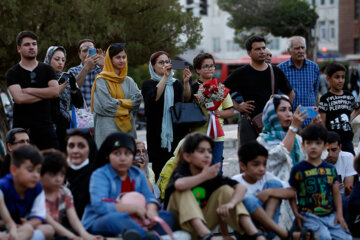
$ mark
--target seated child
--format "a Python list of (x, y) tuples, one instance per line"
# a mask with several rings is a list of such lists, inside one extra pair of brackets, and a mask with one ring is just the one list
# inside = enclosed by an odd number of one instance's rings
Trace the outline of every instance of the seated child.
[(145, 143), (139, 140), (136, 140), (136, 154), (135, 159), (133, 164), (141, 169), (145, 175), (150, 189), (157, 199), (160, 197), (160, 191), (157, 185), (155, 185), (155, 174), (152, 169), (148, 166), (148, 157), (147, 150), (145, 147)]
[(7, 209), (8, 209), (13, 220), (22, 226), (31, 225), (31, 228), (35, 229), (31, 238), (39, 240), (50, 239), (54, 236), (54, 230), (52, 226), (48, 224), (43, 224), (46, 218), (45, 195), (40, 183), (40, 172), (43, 159), (36, 147), (28, 145), (29, 146), (22, 146), (14, 150), (10, 167), (10, 173), (0, 180), (0, 190), (2, 191)]
[(80, 238), (62, 225), (65, 217), (67, 217), (71, 228), (83, 239), (91, 240), (102, 239), (101, 235), (97, 237), (88, 233), (84, 228), (76, 213), (73, 202), (73, 198), (70, 190), (66, 187), (64, 185), (65, 174), (67, 166), (66, 157), (63, 153), (57, 150), (47, 150), (42, 152), (44, 160), (41, 170), (41, 183), (45, 192), (47, 213), (46, 222), (54, 228), (57, 235), (67, 237), (71, 239)]
[(313, 231), (315, 239), (353, 239), (348, 231), (348, 228), (343, 216), (341, 197), (338, 178), (336, 170), (334, 166), (321, 159), (321, 152), (326, 149), (327, 130), (321, 125), (317, 124), (307, 126), (301, 133), (303, 141), (302, 146), (307, 154), (307, 159), (293, 166), (290, 173), (289, 183), (296, 192), (298, 202), (296, 207), (295, 201), (290, 202), (299, 227), (303, 226)]
[[(295, 193), (290, 187), (288, 183), (282, 181), (271, 173), (266, 171), (266, 167), (268, 152), (265, 147), (256, 141), (253, 141), (246, 143), (239, 149), (238, 153), (240, 169), (244, 172), (234, 176), (231, 178), (246, 186), (247, 190), (244, 198), (243, 203), (253, 219), (263, 227), (275, 233), (282, 239), (292, 238), (297, 239), (300, 237), (300, 233), (289, 232), (278, 225), (281, 199), (295, 198)], [(269, 232), (267, 238), (268, 239), (275, 237), (274, 234)]]
[(250, 217), (244, 206), (241, 202), (246, 191), (246, 187), (235, 181), (219, 174), (220, 162), (210, 166), (212, 161), (212, 152), (214, 144), (213, 140), (205, 135), (198, 133), (187, 135), (182, 147), (182, 151), (178, 165), (170, 179), (165, 195), (165, 205), (169, 211), (175, 214), (179, 222), (182, 229), (191, 233), (194, 239), (199, 236), (202, 239), (215, 239), (212, 231), (217, 225), (221, 221), (225, 222), (240, 233), (245, 233), (251, 236), (251, 239), (265, 239), (252, 222)]
[[(348, 220), (349, 225), (350, 233), (351, 231), (353, 237), (360, 238), (360, 182), (358, 181), (357, 180), (352, 191), (351, 192), (348, 202), (349, 222)], [(354, 159), (354, 167), (358, 174), (359, 177), (360, 173), (360, 155), (357, 155)]]
[[(171, 213), (159, 209), (159, 205), (157, 200), (151, 192), (144, 174), (138, 167), (132, 166), (136, 150), (135, 140), (127, 134), (118, 132), (109, 135), (101, 145), (96, 161), (99, 163), (99, 168), (94, 171), (90, 179), (90, 183), (89, 187), (90, 193), (90, 202), (86, 207), (82, 221), (86, 229), (93, 234), (98, 234), (110, 236), (117, 236), (122, 233), (124, 239), (129, 239), (134, 240), (143, 238), (148, 239), (155, 239), (153, 234), (149, 232), (140, 226), (139, 221), (151, 220), (160, 216), (167, 223), (171, 226), (175, 224)], [(140, 193), (146, 200), (146, 207), (139, 206), (138, 204), (121, 203), (121, 196), (125, 196), (130, 192)], [(152, 223), (149, 228), (159, 233), (163, 233), (159, 224)], [(120, 201), (117, 200), (120, 194)]]
[(6, 207), (4, 200), (2, 191), (0, 189), (0, 215), (2, 220), (6, 227), (8, 233), (4, 232), (0, 232), (0, 239), (26, 239), (26, 240), (30, 239), (33, 234), (33, 230), (31, 226), (31, 225), (28, 224), (17, 227), (15, 223), (12, 219)]

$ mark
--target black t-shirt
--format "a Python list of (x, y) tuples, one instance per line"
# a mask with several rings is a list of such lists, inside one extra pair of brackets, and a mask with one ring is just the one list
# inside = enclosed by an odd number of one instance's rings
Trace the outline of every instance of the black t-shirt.
[[(50, 99), (44, 99), (37, 102), (29, 104), (20, 104), (14, 103), (13, 120), (13, 126), (26, 128), (48, 126), (52, 124), (51, 111), (51, 106)], [(46, 64), (39, 62), (37, 67), (33, 71), (31, 71), (35, 73), (35, 78), (33, 78), (33, 82), (31, 82), (31, 72), (27, 70), (23, 68), (18, 64), (9, 69), (6, 75), (7, 85), (8, 87), (12, 85), (19, 84), (22, 89), (31, 87), (32, 88), (44, 88), (48, 87), (48, 81), (56, 79), (56, 74), (52, 67)]]
[[(265, 71), (260, 71), (256, 70), (248, 64), (244, 66), (237, 69), (228, 76), (224, 83), (226, 87), (230, 88), (230, 93), (237, 92), (243, 97), (244, 101), (254, 100), (255, 109), (250, 115), (251, 118), (262, 112), (264, 107), (266, 103), (269, 99), (272, 93), (271, 82), (271, 74), (269, 66)], [(288, 94), (292, 91), (292, 87), (286, 77), (284, 73), (277, 67), (273, 66), (275, 82), (274, 93), (278, 93), (278, 90), (286, 94)]]
[[(220, 187), (224, 185), (228, 185), (232, 187), (238, 184), (238, 182), (227, 177), (223, 176), (219, 174), (214, 178), (206, 181), (197, 186), (192, 189), (194, 195), (198, 195), (197, 199), (199, 203), (200, 207), (204, 207), (206, 204), (212, 193)], [(176, 190), (174, 184), (177, 179), (185, 177), (192, 176), (188, 165), (179, 165), (174, 171), (170, 179), (165, 192), (165, 200), (164, 204), (166, 208), (171, 195)]]
[(348, 91), (344, 90), (342, 95), (336, 95), (330, 92), (328, 92), (320, 98), (319, 107), (319, 112), (326, 113), (326, 126), (329, 131), (335, 131), (340, 135), (343, 142), (352, 141), (353, 137), (352, 127), (350, 121), (350, 116), (353, 110), (353, 104), (355, 101), (355, 97)]

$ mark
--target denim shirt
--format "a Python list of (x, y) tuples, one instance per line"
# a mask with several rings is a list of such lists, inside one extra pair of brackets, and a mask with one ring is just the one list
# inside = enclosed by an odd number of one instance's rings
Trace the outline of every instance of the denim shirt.
[[(116, 212), (115, 202), (107, 201), (103, 201), (103, 199), (110, 199), (115, 200), (121, 192), (122, 181), (118, 175), (114, 171), (109, 163), (94, 171), (90, 179), (89, 189), (90, 195), (90, 203), (87, 204), (82, 220), (85, 229), (89, 229), (92, 225), (95, 220), (100, 217), (107, 214)], [(157, 200), (152, 193), (148, 186), (146, 178), (143, 172), (137, 167), (130, 167), (128, 170), (128, 176), (130, 177), (130, 181), (135, 181), (135, 191), (143, 194), (146, 200), (146, 204), (150, 203), (154, 203), (159, 206)]]

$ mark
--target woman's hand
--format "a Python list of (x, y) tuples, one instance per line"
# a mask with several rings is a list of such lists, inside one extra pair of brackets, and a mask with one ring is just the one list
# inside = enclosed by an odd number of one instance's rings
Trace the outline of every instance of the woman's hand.
[(185, 68), (183, 72), (183, 77), (184, 85), (189, 82), (189, 81), (192, 76), (192, 74), (189, 68)]
[(64, 83), (59, 85), (59, 94), (63, 92), (66, 88), (68, 83), (67, 82), (66, 80)]
[(163, 76), (163, 78), (164, 76), (167, 80), (171, 72), (171, 64), (167, 64), (169, 65), (165, 65), (161, 68), (161, 72)]
[(307, 115), (306, 111), (300, 112), (300, 109), (301, 105), (299, 105), (293, 115), (292, 123), (291, 124), (293, 127), (300, 128)]

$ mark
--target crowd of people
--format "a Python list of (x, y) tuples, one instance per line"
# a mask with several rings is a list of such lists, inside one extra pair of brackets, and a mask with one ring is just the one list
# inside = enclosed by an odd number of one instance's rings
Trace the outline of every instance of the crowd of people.
[[(189, 68), (184, 68), (182, 81), (175, 79), (169, 54), (163, 50), (153, 53), (149, 60), (149, 79), (144, 81), (141, 90), (129, 75), (126, 43), (111, 43), (105, 52), (96, 48), (93, 39), (79, 40), (78, 53), (81, 63), (65, 72), (66, 50), (61, 46), (52, 46), (48, 48), (44, 62), (37, 61), (37, 35), (29, 31), (21, 31), (16, 38), (17, 50), (22, 60), (5, 73), (8, 89), (14, 100), (13, 127), (6, 135), (5, 143), (6, 151), (0, 168), (0, 214), (6, 230), (0, 233), (0, 239), (102, 239), (120, 236), (124, 239), (215, 239), (214, 229), (218, 226), (223, 239), (232, 239), (228, 226), (234, 231), (234, 236), (239, 239), (273, 239), (276, 235), (281, 239), (352, 239), (352, 236), (360, 237), (357, 220), (360, 215), (360, 196), (358, 178), (360, 171), (360, 157), (355, 154), (351, 122), (360, 112), (358, 98), (344, 89), (346, 68), (338, 63), (330, 63), (324, 71), (329, 88), (316, 103), (320, 82), (320, 73), (317, 64), (305, 58), (306, 40), (298, 35), (288, 39), (288, 51), (292, 58), (276, 66), (271, 65), (271, 53), (263, 36), (252, 36), (244, 43), (251, 62), (230, 74), (223, 84), (228, 90), (214, 111), (205, 104), (200, 104), (198, 98), (206, 83), (212, 82), (215, 71), (215, 58), (209, 53), (200, 53), (193, 59), (194, 77)], [(224, 176), (222, 170), (225, 135), (212, 129), (216, 120), (221, 131), (225, 119), (239, 113), (238, 130), (238, 153), (240, 173), (234, 176)], [(173, 125), (170, 109), (177, 103), (197, 102), (207, 121), (204, 125), (195, 127)], [(138, 109), (142, 100), (145, 104), (146, 126), (146, 144), (138, 140), (133, 112)], [(75, 127), (73, 121), (75, 109), (90, 109), (94, 120), (94, 129)]]

